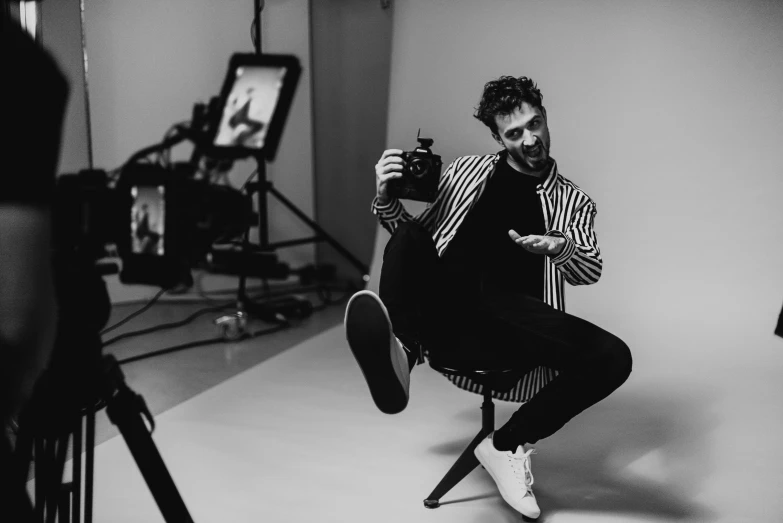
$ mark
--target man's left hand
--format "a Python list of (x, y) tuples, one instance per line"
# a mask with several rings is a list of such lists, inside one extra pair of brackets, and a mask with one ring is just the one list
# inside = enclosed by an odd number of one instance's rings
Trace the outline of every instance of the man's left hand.
[(515, 230), (509, 230), (509, 236), (513, 241), (531, 253), (540, 254), (544, 254), (552, 256), (556, 256), (561, 253), (565, 245), (565, 239), (559, 237), (535, 235), (520, 236)]

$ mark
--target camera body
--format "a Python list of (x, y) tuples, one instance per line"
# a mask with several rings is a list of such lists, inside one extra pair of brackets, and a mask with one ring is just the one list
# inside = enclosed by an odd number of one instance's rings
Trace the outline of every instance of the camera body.
[(63, 174), (58, 179), (54, 206), (55, 251), (65, 253), (78, 251), (83, 258), (97, 260), (106, 257), (106, 245), (114, 245), (122, 262), (120, 281), (127, 284), (145, 284), (170, 288), (181, 284), (188, 286), (192, 284), (191, 268), (203, 262), (214, 242), (224, 238), (239, 238), (254, 221), (252, 202), (238, 190), (224, 185), (217, 185), (203, 179), (196, 179), (193, 166), (183, 163), (176, 163), (169, 167), (146, 163), (129, 163), (123, 167), (119, 178), (112, 188), (106, 170), (83, 170), (76, 174)]
[(389, 195), (395, 198), (429, 202), (434, 202), (436, 198), (442, 165), (441, 157), (432, 153), (430, 149), (435, 140), (416, 136), (420, 146), (412, 151), (402, 153), (403, 165), (401, 178), (390, 180), (388, 186)]

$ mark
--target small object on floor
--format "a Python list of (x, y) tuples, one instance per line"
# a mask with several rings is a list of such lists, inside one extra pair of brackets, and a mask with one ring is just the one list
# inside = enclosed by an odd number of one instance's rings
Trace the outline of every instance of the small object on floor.
[(247, 333), (247, 315), (241, 311), (237, 311), (236, 313), (228, 314), (217, 318), (214, 322), (223, 338), (231, 341), (240, 339)]
[(368, 384), (374, 402), (381, 411), (388, 414), (395, 414), (404, 410), (408, 403), (409, 397), (410, 367), (407, 353), (393, 333), (391, 321), (386, 308), (378, 296), (370, 291), (362, 290), (353, 295), (347, 305), (344, 323), (348, 344)]
[(519, 445), (516, 452), (495, 450), (492, 438), (493, 434), (489, 434), (476, 448), (474, 452), (478, 460), (495, 481), (504, 500), (522, 515), (532, 519), (537, 519), (541, 513), (532, 489), (534, 480), (532, 475), (530, 455), (534, 452), (533, 448), (525, 452), (523, 445)]

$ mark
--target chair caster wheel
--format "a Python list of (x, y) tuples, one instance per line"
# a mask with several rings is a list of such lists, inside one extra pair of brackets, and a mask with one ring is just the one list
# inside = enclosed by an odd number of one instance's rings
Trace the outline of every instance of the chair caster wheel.
[(434, 509), (439, 507), (440, 505), (439, 500), (434, 500), (426, 499), (428, 500), (424, 500), (424, 506), (427, 508)]

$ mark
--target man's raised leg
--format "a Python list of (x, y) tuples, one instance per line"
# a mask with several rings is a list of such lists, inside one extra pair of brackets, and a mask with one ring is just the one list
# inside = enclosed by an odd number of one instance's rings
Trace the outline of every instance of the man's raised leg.
[(393, 414), (401, 412), (407, 405), (409, 398), (410, 371), (420, 357), (421, 308), (431, 297), (431, 283), (435, 275), (438, 258), (434, 243), (428, 232), (419, 223), (409, 222), (400, 225), (390, 239), (385, 249), (381, 275), (380, 290), (381, 297), (370, 291), (358, 291), (350, 300), (346, 309), (345, 322), (346, 336), (349, 346), (363, 373), (376, 406), (384, 413)]

